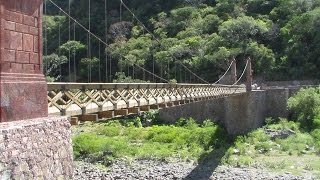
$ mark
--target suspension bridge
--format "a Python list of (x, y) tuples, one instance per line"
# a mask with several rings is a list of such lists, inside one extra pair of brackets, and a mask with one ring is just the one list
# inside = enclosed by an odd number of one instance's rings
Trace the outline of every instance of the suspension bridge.
[[(91, 27), (91, 0), (87, 0), (88, 4), (88, 25), (82, 25), (83, 21), (72, 16), (70, 0), (68, 9), (64, 10), (53, 0), (0, 0), (0, 130), (0, 156), (1, 162), (0, 179), (19, 179), (28, 177), (27, 179), (47, 178), (72, 179), (73, 175), (72, 152), (72, 146), (69, 116), (72, 124), (88, 120), (95, 121), (99, 118), (109, 118), (163, 108), (167, 119), (185, 116), (200, 115), (202, 120), (208, 118), (220, 120), (230, 134), (242, 134), (262, 125), (266, 116), (270, 117), (269, 109), (286, 109), (286, 105), (282, 107), (278, 96), (273, 96), (272, 92), (260, 91), (251, 91), (252, 78), (251, 61), (248, 57), (241, 74), (237, 74), (236, 60), (232, 60), (229, 66), (217, 81), (196, 73), (194, 68), (171, 54), (171, 61), (155, 61), (153, 57), (143, 63), (135, 62), (131, 65), (123, 66), (122, 61), (128, 58), (122, 53), (115, 57), (110, 55), (111, 48), (108, 41), (107, 18), (107, 0), (105, 0), (105, 37), (95, 34)], [(152, 38), (152, 42), (149, 50), (152, 56), (154, 45), (159, 49), (164, 48), (161, 39), (153, 34), (137, 17), (127, 5), (119, 0), (119, 23), (123, 21), (122, 14), (123, 10), (129, 12), (135, 20)], [(61, 58), (63, 42), (84, 42), (81, 38), (76, 36), (76, 31), (86, 38), (87, 54), (83, 57), (71, 48), (67, 49), (66, 64), (55, 64)], [(48, 19), (50, 14), (47, 10), (47, 5), (53, 6), (59, 11), (60, 15), (57, 19), (68, 19), (68, 25), (57, 22), (58, 34), (50, 33), (46, 23), (42, 23), (43, 12)], [(127, 77), (131, 76), (130, 84), (113, 77), (119, 72)], [(86, 61), (86, 72), (81, 72), (79, 65), (80, 57)], [(47, 83), (44, 75), (55, 77), (55, 83)], [(57, 74), (51, 74), (53, 69), (58, 69)], [(230, 79), (230, 83), (223, 83), (225, 79)], [(287, 97), (281, 96), (284, 103)], [(209, 99), (218, 99), (214, 101), (205, 101)], [(100, 4), (103, 0), (93, 2)]]
[[(164, 62), (157, 62), (153, 59), (149, 63), (152, 67), (147, 67), (143, 64), (134, 63), (125, 67), (120, 63), (124, 59), (128, 58), (124, 55), (120, 54), (117, 60), (111, 57), (109, 53), (110, 49), (108, 42), (108, 14), (107, 9), (108, 5), (106, 0), (104, 2), (104, 13), (105, 37), (100, 37), (91, 31), (91, 0), (88, 0), (88, 22), (87, 26), (81, 24), (81, 21), (72, 16), (70, 0), (68, 8), (65, 10), (52, 0), (44, 1), (44, 15), (47, 15), (47, 6), (53, 6), (59, 10), (59, 15), (68, 18), (68, 36), (67, 41), (77, 41), (76, 36), (76, 30), (81, 31), (87, 35), (86, 43), (87, 51), (85, 58), (89, 59), (87, 65), (86, 82), (79, 82), (77, 74), (79, 65), (76, 61), (77, 53), (70, 48), (68, 50), (68, 59), (66, 72), (63, 72), (61, 63), (59, 66), (58, 83), (48, 83), (48, 111), (50, 115), (65, 115), (72, 116), (74, 121), (96, 120), (99, 118), (112, 118), (118, 116), (124, 116), (154, 109), (164, 108), (181, 105), (193, 102), (224, 97), (243, 93), (251, 90), (252, 73), (250, 57), (247, 60), (245, 66), (239, 78), (237, 78), (235, 58), (231, 61), (229, 66), (219, 80), (211, 83), (201, 77), (194, 72), (185, 64), (173, 55), (171, 55), (172, 61)], [(156, 37), (122, 0), (119, 0), (119, 23), (123, 22), (122, 12), (126, 10), (143, 30), (151, 36), (151, 43), (150, 52), (153, 53), (153, 48), (156, 44), (160, 49), (164, 47), (159, 37)], [(139, 80), (139, 83), (120, 83), (112, 79), (116, 72), (122, 72), (126, 77), (131, 77), (133, 81)], [(48, 49), (48, 35), (46, 24), (44, 24), (44, 57), (47, 57), (50, 53)], [(61, 48), (62, 43), (61, 32), (67, 30), (62, 28), (63, 24), (58, 23), (58, 56), (61, 55)], [(231, 74), (231, 80), (232, 84), (228, 85), (218, 83), (225, 78), (228, 73)], [(44, 61), (44, 73), (49, 76), (50, 70), (50, 61)], [(238, 85), (243, 78), (247, 71), (247, 80), (246, 85)], [(94, 57), (98, 57), (98, 66), (94, 66), (93, 61)], [(98, 71), (97, 78), (93, 80), (93, 71)], [(94, 56), (92, 49), (99, 49)], [(173, 68), (175, 72), (170, 75), (170, 68)], [(156, 72), (156, 67), (160, 67), (160, 72)], [(102, 47), (106, 49), (103, 54), (101, 52)], [(173, 78), (177, 82), (170, 82)], [(127, 68), (127, 72), (124, 72), (124, 68)], [(62, 79), (63, 75), (68, 78)]]

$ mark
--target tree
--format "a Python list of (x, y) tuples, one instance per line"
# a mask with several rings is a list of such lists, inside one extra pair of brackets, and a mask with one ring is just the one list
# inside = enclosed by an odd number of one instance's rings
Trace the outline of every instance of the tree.
[(82, 79), (86, 79), (89, 81), (87, 82), (93, 81), (97, 81), (99, 80), (99, 76), (98, 75), (100, 70), (98, 69), (100, 68), (99, 63), (100, 60), (98, 58), (94, 57), (90, 58), (82, 58), (80, 61), (80, 74), (82, 78)]
[(216, 12), (219, 17), (224, 20), (229, 20), (227, 19), (243, 16), (245, 15), (246, 11), (244, 0), (216, 0), (217, 3), (216, 8)]
[(286, 45), (286, 54), (283, 58), (288, 62), (284, 65), (291, 67), (290, 74), (295, 77), (303, 77), (307, 76), (312, 77), (320, 77), (320, 73), (318, 70), (320, 67), (320, 50), (319, 52), (320, 46), (320, 7), (314, 10), (303, 14), (294, 18), (288, 22), (286, 26), (281, 29), (282, 35), (284, 38), (284, 42)]
[(302, 89), (294, 96), (289, 98), (288, 102), (288, 106), (291, 111), (292, 109), (293, 115), (292, 115), (293, 120), (300, 122), (302, 127), (308, 130), (316, 129), (320, 128), (320, 88), (308, 88), (306, 89)]
[[(64, 23), (66, 23), (66, 17), (64, 16), (57, 16), (59, 15), (53, 16), (52, 16), (47, 15), (43, 16), (43, 37), (44, 53), (45, 53), (49, 54), (54, 53), (57, 48), (58, 42), (59, 44), (59, 38), (61, 41), (63, 40), (65, 36), (64, 31)], [(59, 26), (60, 28), (60, 38), (59, 35)]]
[(253, 60), (254, 72), (255, 74), (259, 74), (265, 76), (270, 75), (272, 67), (274, 67), (275, 61), (275, 55), (272, 50), (268, 48), (264, 45), (262, 44), (258, 44), (257, 42), (253, 42), (249, 44), (247, 48), (247, 53), (250, 54), (250, 55)]
[(84, 50), (85, 50), (86, 46), (82, 44), (80, 43), (82, 42), (76, 41), (70, 40), (72, 41), (69, 41), (65, 43), (59, 47), (62, 53), (66, 55), (70, 52), (71, 54), (75, 54), (80, 52)]
[(231, 19), (227, 21), (223, 22), (219, 28), (219, 35), (224, 38), (230, 43), (237, 44), (241, 43), (244, 45), (251, 41), (256, 40), (258, 41), (265, 36), (265, 34), (269, 31), (268, 27), (272, 24), (269, 20), (269, 22), (265, 22), (259, 19), (254, 19), (253, 17), (243, 16), (235, 19)]
[[(250, 0), (246, 1), (246, 6), (247, 14), (254, 16), (269, 15), (272, 10), (276, 7), (277, 7), (279, 0)], [(287, 0), (285, 1), (289, 1), (291, 0)]]
[(49, 78), (46, 79), (51, 79), (51, 81), (55, 81), (61, 78), (61, 74), (60, 70), (61, 66), (67, 62), (68, 62), (68, 60), (66, 56), (57, 56), (59, 55), (52, 53), (54, 54), (46, 55), (48, 56), (43, 56), (43, 63), (45, 66), (45, 76)]
[(299, 16), (304, 13), (311, 11), (320, 5), (320, 1), (318, 0), (279, 0), (278, 6), (275, 7), (270, 14), (272, 18), (273, 19), (277, 22), (281, 24), (284, 24), (292, 19), (293, 17), (298, 16)]
[(132, 66), (135, 64), (139, 65), (143, 65), (147, 60), (150, 55), (151, 41), (151, 36), (148, 34), (144, 35), (142, 35), (136, 38), (132, 38), (127, 41), (125, 41), (121, 43), (115, 43), (110, 45), (109, 54), (110, 52), (112, 56), (117, 57), (118, 60), (119, 58), (119, 66), (126, 67)]
[[(155, 0), (151, 2), (147, 0), (123, 1), (131, 10), (141, 22), (136, 21), (130, 12), (123, 8), (121, 14), (122, 19), (120, 23), (120, 0), (107, 0), (107, 11), (105, 11), (103, 1), (91, 1), (91, 12), (97, 12), (91, 14), (91, 32), (103, 39), (107, 39), (110, 46), (107, 50), (109, 57), (99, 51), (97, 39), (91, 36), (91, 55), (103, 59), (108, 59), (111, 65), (113, 78), (115, 73), (137, 65), (145, 67), (150, 71), (154, 70), (156, 74), (171, 77), (176, 76), (176, 60), (182, 63), (201, 77), (208, 81), (215, 79), (227, 69), (230, 59), (236, 58), (240, 69), (244, 66), (244, 59), (249, 56), (253, 59), (254, 74), (274, 80), (281, 80), (319, 77), (319, 48), (318, 14), (316, 9), (320, 7), (320, 0), (187, 0), (173, 0), (167, 1)], [(47, 1), (47, 13), (44, 17), (44, 33), (45, 55), (59, 52), (68, 57), (69, 51), (76, 54), (76, 60), (88, 57), (82, 46), (88, 42), (88, 33), (76, 25), (75, 32), (76, 42), (69, 41), (69, 24), (67, 18), (54, 6)], [(89, 22), (88, 13), (88, 1), (80, 0), (79, 2), (71, 1), (71, 13), (73, 17), (77, 17), (77, 21), (86, 27)], [(76, 61), (79, 71), (85, 72), (84, 77), (86, 77), (87, 65)], [(68, 3), (64, 0), (56, 0), (55, 2), (64, 9), (68, 9)], [(106, 28), (104, 12), (107, 12), (107, 30)], [(93, 72), (93, 79), (97, 79), (98, 73)], [(141, 69), (135, 69), (136, 74), (142, 73)], [(57, 50), (58, 40), (63, 43)], [(63, 63), (61, 68), (64, 70), (68, 67)], [(148, 28), (148, 33), (144, 28), (141, 23)], [(100, 65), (104, 66), (106, 61), (102, 61)], [(154, 33), (155, 39), (150, 33)], [(153, 67), (154, 59), (156, 63)]]

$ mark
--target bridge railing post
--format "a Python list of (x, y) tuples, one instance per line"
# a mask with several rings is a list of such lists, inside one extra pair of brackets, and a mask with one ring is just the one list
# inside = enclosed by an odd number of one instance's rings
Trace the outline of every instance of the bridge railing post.
[(253, 79), (252, 81), (253, 76), (252, 71), (253, 73), (252, 68), (252, 64), (250, 56), (247, 60), (248, 61), (246, 72), (247, 73), (246, 80), (246, 89), (248, 92), (252, 91), (252, 83)]

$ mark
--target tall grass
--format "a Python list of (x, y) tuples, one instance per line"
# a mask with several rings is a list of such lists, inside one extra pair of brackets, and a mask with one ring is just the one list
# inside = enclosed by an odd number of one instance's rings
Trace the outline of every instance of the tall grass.
[(82, 133), (73, 137), (75, 159), (95, 157), (99, 156), (101, 161), (105, 159), (127, 157), (136, 158), (161, 159), (165, 160), (176, 159), (188, 160), (187, 159), (197, 160), (201, 155), (214, 149), (224, 144), (226, 138), (224, 130), (216, 124), (208, 120), (201, 125), (197, 124), (194, 120), (189, 118), (190, 119), (181, 119), (174, 125), (156, 125), (144, 128), (138, 127), (134, 124), (123, 124), (118, 121), (113, 121), (105, 124), (101, 124), (95, 127), (93, 133)]
[[(319, 140), (317, 136), (320, 131), (319, 131), (314, 134), (302, 131), (300, 131), (300, 124), (290, 121), (282, 119), (277, 123), (268, 124), (263, 127), (258, 129), (251, 132), (246, 135), (239, 136), (235, 138), (233, 145), (228, 149), (223, 159), (223, 162), (235, 165), (242, 164), (246, 165), (251, 164), (256, 157), (261, 156), (297, 155), (309, 154), (313, 154), (319, 152)], [(269, 135), (265, 133), (266, 129), (277, 130), (293, 130), (295, 133), (286, 138), (281, 139), (279, 138), (273, 138)]]

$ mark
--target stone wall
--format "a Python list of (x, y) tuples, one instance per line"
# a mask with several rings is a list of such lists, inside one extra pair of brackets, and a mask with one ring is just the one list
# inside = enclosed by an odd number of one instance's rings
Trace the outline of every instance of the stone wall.
[(225, 114), (224, 122), (226, 130), (230, 134), (243, 134), (262, 126), (264, 124), (265, 118), (266, 91), (254, 91), (237, 96), (233, 96), (225, 98), (224, 104), (225, 110), (224, 114)]
[(275, 88), (263, 90), (259, 90), (218, 99), (197, 102), (160, 110), (160, 119), (169, 123), (174, 123), (178, 118), (182, 117), (186, 118), (191, 117), (195, 119), (198, 123), (202, 123), (203, 120), (208, 119), (214, 120), (223, 125), (229, 134), (242, 134), (247, 132), (262, 125), (267, 117), (277, 118), (281, 117), (287, 119), (290, 115), (287, 104), (289, 98), (297, 93), (301, 87), (297, 86), (296, 87), (286, 88)]
[(288, 81), (272, 81), (262, 82), (262, 86), (272, 87), (273, 86), (283, 87), (298, 86), (309, 86), (318, 85), (320, 84), (320, 80), (316, 80), (316, 79), (314, 80), (304, 80)]
[(53, 117), (45, 118), (28, 120), (2, 123), (0, 123), (0, 179), (6, 180), (7, 179), (72, 179), (73, 174), (72, 163), (72, 143), (70, 139), (71, 137), (70, 124), (66, 117)]
[(202, 123), (204, 120), (209, 119), (213, 120), (213, 119), (221, 123), (223, 123), (224, 117), (224, 102), (225, 98), (218, 98), (218, 99), (195, 102), (178, 106), (170, 107), (171, 108), (160, 109), (159, 114), (160, 112), (160, 119), (165, 122), (168, 123), (175, 123), (178, 118), (187, 118), (191, 117), (199, 123)]
[(270, 89), (266, 90), (266, 117), (278, 118), (279, 117), (287, 118), (289, 116), (289, 112), (287, 107), (287, 103), (290, 96), (290, 90), (286, 88), (279, 88), (275, 89)]
[(180, 117), (186, 117), (184, 118), (192, 117), (199, 123), (206, 119), (214, 120), (218, 122), (223, 125), (229, 134), (242, 134), (247, 132), (255, 128), (259, 127), (263, 124), (265, 116), (266, 98), (266, 91), (253, 91), (249, 93), (245, 93), (218, 99), (203, 101), (187, 104), (180, 106), (172, 107), (160, 110), (160, 119), (166, 122), (173, 123)]

